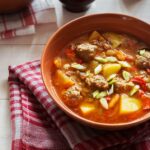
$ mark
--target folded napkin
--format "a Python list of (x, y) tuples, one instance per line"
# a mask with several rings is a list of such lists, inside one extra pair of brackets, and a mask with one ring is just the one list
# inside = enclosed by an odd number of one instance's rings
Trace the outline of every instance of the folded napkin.
[(35, 33), (35, 25), (40, 24), (48, 23), (56, 21), (55, 10), (52, 0), (33, 0), (32, 3), (27, 6), (27, 8), (17, 13), (12, 14), (0, 15), (0, 39), (4, 39), (13, 37), (18, 36), (31, 34)]
[(58, 108), (53, 100), (49, 96), (46, 90), (41, 77), (40, 68), (40, 61), (32, 61), (34, 62), (29, 62), (22, 65), (9, 67), (9, 80), (10, 102), (11, 113), (12, 129), (12, 150), (66, 150), (70, 149), (79, 150), (99, 150), (103, 149), (112, 150), (134, 149), (143, 150), (150, 150), (150, 121), (133, 128), (125, 130), (119, 131), (105, 131), (101, 130), (93, 129), (84, 125), (82, 125), (69, 117)]

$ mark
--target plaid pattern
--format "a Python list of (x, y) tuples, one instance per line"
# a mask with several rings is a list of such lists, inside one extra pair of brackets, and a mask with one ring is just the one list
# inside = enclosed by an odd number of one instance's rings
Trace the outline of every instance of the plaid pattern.
[(130, 149), (145, 150), (150, 150), (150, 121), (140, 125), (131, 129), (120, 131), (105, 131), (93, 129), (89, 127), (80, 124), (66, 115), (58, 108), (54, 102), (49, 96), (46, 90), (41, 78), (40, 67), (40, 61), (34, 61), (21, 65), (17, 66), (9, 67), (9, 82), (11, 114), (12, 128), (12, 150), (21, 150), (25, 149), (32, 150), (41, 150), (56, 149), (60, 150), (63, 149), (67, 150), (71, 148), (75, 150), (99, 150), (103, 149), (110, 150), (121, 150), (125, 149), (130, 150)]
[(1, 15), (0, 18), (0, 39), (4, 39), (13, 37), (18, 36), (31, 34), (35, 33), (35, 25), (38, 24), (42, 24), (51, 22), (55, 22), (56, 20), (55, 14), (55, 10), (52, 0), (33, 0), (31, 4), (24, 10), (21, 12), (13, 14)]

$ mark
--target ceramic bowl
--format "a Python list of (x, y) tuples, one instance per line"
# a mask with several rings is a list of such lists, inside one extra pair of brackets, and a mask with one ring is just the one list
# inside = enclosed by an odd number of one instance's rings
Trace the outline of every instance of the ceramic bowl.
[(31, 0), (0, 0), (0, 13), (3, 13), (1, 14), (6, 13), (12, 13), (20, 10), (24, 8), (28, 5)]
[(150, 25), (142, 21), (132, 17), (124, 15), (118, 14), (92, 14), (94, 15), (85, 16), (72, 21), (66, 24), (57, 30), (49, 39), (43, 51), (43, 53), (41, 61), (41, 68), (43, 80), (47, 90), (52, 98), (56, 103), (62, 111), (63, 111), (71, 117), (83, 124), (96, 128), (110, 130), (124, 129), (127, 128), (137, 125), (149, 119), (150, 119), (150, 112), (143, 116), (135, 120), (129, 122), (123, 123), (100, 123), (88, 120), (78, 115), (72, 111), (64, 104), (59, 96), (56, 91), (52, 81), (53, 81), (53, 75), (52, 77), (53, 67), (52, 67), (54, 57), (70, 42), (80, 36), (84, 34), (94, 30), (105, 31), (111, 31), (124, 33), (132, 35), (139, 39), (143, 41), (148, 45), (150, 46)]

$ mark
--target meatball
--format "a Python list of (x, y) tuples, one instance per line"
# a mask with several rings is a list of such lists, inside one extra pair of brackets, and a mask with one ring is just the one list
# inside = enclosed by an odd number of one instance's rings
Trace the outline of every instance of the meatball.
[(101, 41), (97, 40), (93, 40), (92, 43), (93, 44), (98, 46), (98, 50), (103, 51), (103, 50), (107, 50), (112, 48), (109, 42), (105, 40)]
[(72, 86), (65, 91), (64, 93), (64, 97), (68, 99), (81, 99), (82, 98), (81, 93), (81, 87), (78, 85), (74, 85)]
[(143, 56), (149, 59), (150, 59), (150, 51), (146, 50), (142, 55)]
[(136, 55), (136, 61), (135, 62), (138, 67), (143, 69), (147, 69), (150, 68), (150, 52), (146, 51), (141, 55)]
[(119, 93), (124, 92), (131, 90), (131, 86), (124, 80), (121, 78), (117, 77), (115, 78), (116, 82), (114, 83), (115, 89), (115, 91)]
[(95, 56), (97, 48), (99, 48), (95, 45), (91, 44), (87, 42), (85, 43), (83, 43), (76, 46), (76, 53), (79, 57), (85, 61), (89, 61)]
[(83, 72), (77, 71), (77, 73), (82, 80), (85, 80), (87, 76), (85, 72)]
[(108, 85), (109, 87), (108, 83), (103, 76), (99, 75), (94, 75), (92, 74), (88, 76), (85, 80), (86, 83), (90, 86), (97, 88), (101, 90), (105, 90), (108, 89)]

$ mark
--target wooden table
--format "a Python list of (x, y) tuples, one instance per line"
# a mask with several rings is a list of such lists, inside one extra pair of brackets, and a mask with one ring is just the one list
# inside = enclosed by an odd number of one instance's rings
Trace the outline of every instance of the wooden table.
[[(8, 75), (8, 67), (10, 64), (13, 65), (17, 65), (31, 60), (35, 60), (40, 59), (42, 51), (43, 48), (48, 38), (52, 33), (56, 31), (57, 27), (56, 24), (45, 24), (47, 25), (42, 25), (37, 27), (37, 29), (36, 34), (28, 36), (14, 38), (0, 41), (0, 150), (10, 150), (11, 148), (11, 128), (10, 121), (9, 100), (8, 85), (7, 81)], [(93, 4), (91, 8), (86, 12), (80, 13), (73, 13), (69, 12), (64, 9), (63, 9), (61, 4), (58, 0), (54, 0), (55, 8), (56, 6), (57, 23), (58, 27), (71, 20), (80, 16), (87, 15), (85, 14), (100, 13), (121, 13), (133, 16), (143, 20), (144, 21), (148, 23), (150, 23), (150, 0), (96, 0)]]

